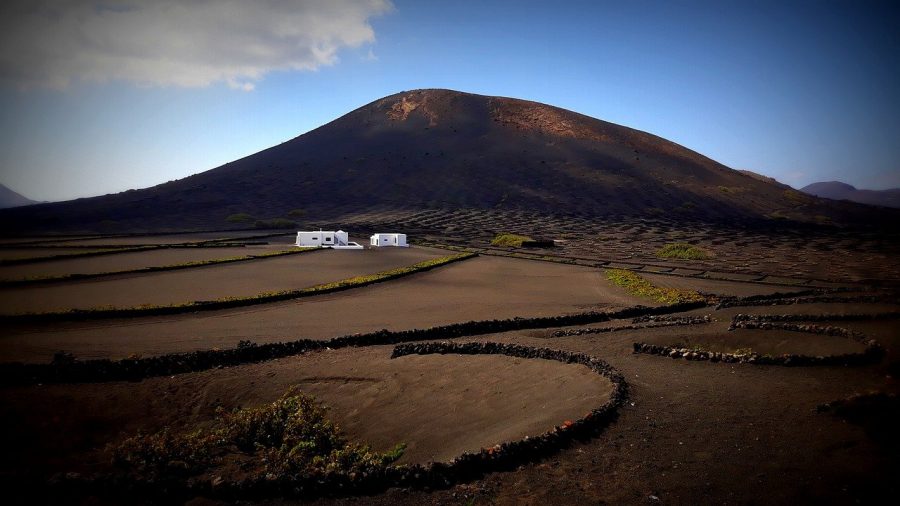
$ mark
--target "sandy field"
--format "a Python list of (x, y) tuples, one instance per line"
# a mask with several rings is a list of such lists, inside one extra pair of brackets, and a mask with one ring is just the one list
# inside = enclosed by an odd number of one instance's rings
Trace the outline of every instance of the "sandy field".
[(650, 303), (633, 297), (608, 282), (599, 269), (495, 257), (479, 257), (415, 275), (352, 290), (291, 301), (219, 311), (202, 312), (179, 316), (15, 326), (7, 329), (5, 338), (0, 339), (0, 361), (47, 361), (56, 351), (66, 350), (84, 358), (123, 358), (135, 353), (145, 356), (200, 349), (233, 347), (241, 340), (271, 342), (308, 338), (327, 338), (359, 332), (370, 332), (384, 328), (395, 330), (422, 328), (470, 320), (556, 315)]
[(228, 264), (214, 265), (191, 269), (124, 276), (113, 279), (104, 278), (44, 286), (20, 287), (0, 289), (0, 305), (6, 314), (65, 310), (71, 308), (83, 309), (102, 306), (131, 307), (147, 304), (161, 305), (182, 303), (198, 300), (211, 300), (232, 296), (249, 296), (266, 292), (297, 289), (365, 274), (369, 274), (409, 265), (446, 254), (442, 250), (419, 248), (386, 248), (378, 250), (346, 251), (332, 250)]
[(76, 258), (8, 266), (0, 266), (0, 279), (13, 280), (41, 276), (56, 276), (70, 274), (83, 274), (138, 269), (147, 267), (173, 265), (181, 263), (243, 256), (272, 251), (285, 250), (291, 247), (270, 248), (265, 246), (250, 246), (246, 247), (218, 248), (178, 248), (124, 253), (94, 257)]
[[(234, 239), (247, 238), (279, 232), (262, 230), (246, 231), (199, 233), (118, 237), (93, 238), (66, 240), (55, 243), (62, 245), (90, 245), (94, 244), (125, 245), (187, 243), (223, 239)], [(259, 239), (257, 240), (262, 241), (293, 243), (295, 232), (286, 232), (283, 237), (274, 237)], [(257, 239), (247, 239), (255, 241)]]
[(655, 285), (662, 287), (694, 290), (703, 293), (715, 293), (721, 295), (744, 297), (755, 295), (762, 295), (780, 292), (799, 290), (803, 288), (792, 288), (783, 286), (752, 283), (681, 277), (661, 274), (653, 274), (640, 272), (638, 273)]
[(97, 250), (77, 248), (6, 248), (0, 250), (0, 260), (11, 260), (23, 258), (36, 258), (57, 255), (61, 255), (85, 253), (93, 251), (98, 251), (103, 248)]

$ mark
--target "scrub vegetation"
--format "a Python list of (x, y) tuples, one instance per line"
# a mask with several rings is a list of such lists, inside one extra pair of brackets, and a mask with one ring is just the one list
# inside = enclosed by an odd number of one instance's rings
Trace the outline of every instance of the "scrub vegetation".
[(247, 213), (237, 213), (229, 215), (225, 220), (230, 223), (251, 223), (256, 221), (255, 217)]
[(219, 408), (214, 426), (176, 435), (168, 427), (152, 434), (140, 434), (124, 441), (113, 449), (114, 460), (119, 465), (149, 477), (161, 477), (194, 475), (236, 463), (262, 476), (272, 477), (299, 476), (317, 476), (335, 472), (346, 473), (369, 473), (382, 470), (402, 456), (406, 445), (398, 444), (390, 452), (380, 453), (372, 451), (369, 446), (350, 442), (335, 424), (326, 417), (326, 409), (312, 397), (292, 388), (279, 399), (267, 405), (227, 412)]
[(696, 291), (671, 288), (656, 287), (645, 278), (631, 271), (623, 269), (609, 269), (605, 271), (607, 279), (616, 285), (623, 287), (630, 294), (636, 296), (650, 299), (656, 302), (667, 304), (671, 304), (702, 301), (705, 298)]
[(491, 242), (491, 246), (512, 247), (521, 247), (524, 241), (531, 241), (534, 239), (528, 236), (507, 233), (500, 233)]
[(710, 259), (713, 255), (710, 252), (700, 247), (684, 242), (669, 243), (656, 252), (656, 256), (660, 258), (673, 259), (698, 260)]

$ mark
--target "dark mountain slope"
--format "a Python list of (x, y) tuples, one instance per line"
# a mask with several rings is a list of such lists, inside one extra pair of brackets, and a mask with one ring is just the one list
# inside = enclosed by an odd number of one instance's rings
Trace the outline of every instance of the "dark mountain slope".
[(896, 208), (900, 208), (900, 188), (889, 189), (885, 190), (864, 190), (858, 189), (851, 185), (836, 181), (813, 183), (802, 188), (802, 192), (824, 198), (839, 200), (847, 200), (864, 204)]
[(225, 226), (228, 214), (245, 212), (261, 218), (282, 217), (291, 209), (305, 209), (310, 220), (327, 221), (347, 214), (410, 211), (432, 208), (498, 210), (515, 210), (587, 217), (651, 216), (710, 221), (756, 220), (771, 215), (809, 220), (826, 216), (836, 220), (857, 219), (866, 212), (850, 204), (825, 201), (744, 175), (697, 153), (653, 135), (540, 103), (440, 90), (418, 90), (385, 97), (292, 140), (212, 170), (143, 190), (0, 212), (0, 224), (9, 230), (24, 226), (32, 230), (113, 229), (175, 229)]

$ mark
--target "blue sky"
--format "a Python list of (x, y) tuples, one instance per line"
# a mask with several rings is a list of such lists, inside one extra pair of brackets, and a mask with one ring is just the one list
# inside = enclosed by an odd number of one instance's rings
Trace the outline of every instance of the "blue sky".
[[(79, 12), (0, 11), (4, 25), (0, 60), (0, 182), (35, 200), (63, 200), (145, 187), (207, 170), (299, 135), (382, 96), (414, 88), (442, 88), (540, 101), (660, 135), (735, 168), (751, 169), (795, 186), (836, 178), (864, 188), (900, 187), (900, 16), (891, 3), (856, 2), (680, 2), (676, 1), (588, 2), (333, 0), (329, 2), (271, 2), (272, 8), (231, 0), (213, 13), (200, 1), (186, 9), (177, 1), (82, 2)], [(86, 30), (96, 40), (79, 47)], [(67, 18), (82, 24), (66, 29)]]

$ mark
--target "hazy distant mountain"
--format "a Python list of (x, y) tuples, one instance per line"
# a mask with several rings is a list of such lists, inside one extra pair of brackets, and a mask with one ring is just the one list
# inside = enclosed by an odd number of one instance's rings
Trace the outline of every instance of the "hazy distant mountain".
[(808, 185), (802, 188), (801, 191), (815, 196), (837, 200), (846, 200), (866, 204), (897, 208), (900, 208), (900, 188), (889, 189), (885, 190), (860, 190), (851, 185), (842, 182), (834, 181), (828, 182), (819, 182)]
[(7, 208), (24, 206), (36, 203), (38, 202), (25, 197), (10, 189), (4, 185), (0, 184), (0, 208)]
[(402, 216), (426, 209), (443, 209), (450, 213), (461, 209), (529, 215), (577, 216), (590, 219), (614, 219), (625, 216), (732, 223), (777, 217), (812, 221), (820, 219), (869, 221), (866, 206), (817, 199), (774, 182), (740, 173), (687, 148), (651, 134), (548, 105), (516, 99), (431, 89), (403, 92), (374, 101), (299, 137), (214, 169), (147, 189), (0, 212), (0, 226), (9, 229), (149, 229), (228, 226), (225, 217), (242, 212), (261, 218), (285, 217), (292, 209), (304, 209), (304, 220), (335, 223), (347, 216)]

